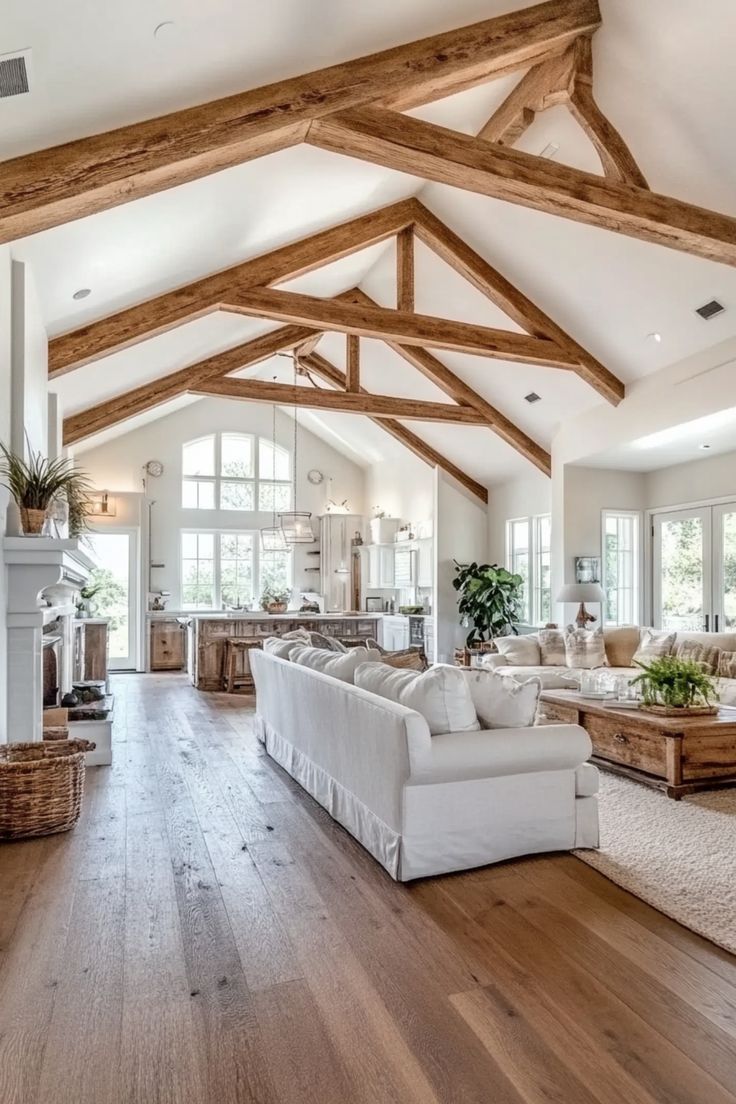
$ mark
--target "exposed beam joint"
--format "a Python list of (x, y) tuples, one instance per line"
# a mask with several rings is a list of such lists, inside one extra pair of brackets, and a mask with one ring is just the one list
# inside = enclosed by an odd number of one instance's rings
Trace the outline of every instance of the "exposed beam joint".
[(415, 311), (415, 276), (414, 233), (413, 226), (409, 226), (397, 234), (396, 239), (397, 297), (397, 307), (399, 311), (410, 312)]
[(350, 392), (357, 393), (361, 390), (360, 383), (360, 338), (353, 334), (346, 334), (346, 390)]
[(529, 70), (497, 109), (477, 135), (479, 139), (511, 146), (534, 120), (536, 114), (551, 106), (567, 100), (575, 63), (575, 53), (569, 48), (565, 54), (545, 61)]
[(565, 166), (555, 162), (454, 132), (409, 116), (372, 107), (334, 115), (311, 126), (308, 141), (323, 148), (473, 192), (551, 213), (727, 264), (736, 265), (736, 219), (685, 202)]

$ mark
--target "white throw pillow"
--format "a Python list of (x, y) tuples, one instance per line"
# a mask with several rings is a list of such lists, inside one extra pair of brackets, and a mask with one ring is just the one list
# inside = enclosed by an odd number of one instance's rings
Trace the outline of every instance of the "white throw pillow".
[(632, 665), (646, 664), (655, 659), (670, 655), (675, 644), (677, 632), (658, 631), (650, 628), (643, 628), (641, 634), (639, 645), (632, 658)]
[(540, 678), (531, 678), (523, 682), (504, 677), (491, 670), (468, 668), (461, 668), (462, 672), (469, 687), (474, 707), (481, 727), (485, 729), (530, 727), (534, 725), (538, 701), (542, 686)]
[(437, 665), (424, 672), (393, 668), (381, 663), (363, 663), (355, 672), (355, 685), (363, 689), (403, 705), (421, 714), (427, 722), (431, 735), (480, 729), (469, 687), (466, 682), (462, 669), (446, 665)]
[(294, 640), (288, 640), (278, 637), (272, 637), (263, 640), (263, 651), (268, 654), (271, 654), (286, 660), (290, 659), (292, 653), (296, 648), (305, 646), (300, 641)]
[(565, 639), (564, 633), (558, 629), (541, 629), (538, 634), (542, 666), (567, 666)]
[(494, 643), (499, 653), (505, 657), (509, 666), (540, 666), (542, 662), (540, 646), (536, 634), (523, 635), (494, 638)]
[(327, 650), (302, 646), (297, 646), (291, 653), (291, 662), (314, 669), (347, 683), (353, 683), (356, 669), (359, 665), (380, 660), (380, 653), (374, 650), (360, 647), (352, 648), (343, 653), (337, 653)]
[(605, 649), (605, 642), (602, 628), (592, 630), (567, 628), (565, 635), (565, 648), (568, 667), (576, 669), (591, 669), (609, 665)]

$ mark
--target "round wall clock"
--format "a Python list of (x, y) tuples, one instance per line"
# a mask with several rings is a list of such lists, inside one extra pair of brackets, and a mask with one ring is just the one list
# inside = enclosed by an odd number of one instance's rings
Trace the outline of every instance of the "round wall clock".
[(155, 478), (159, 478), (163, 473), (164, 469), (163, 462), (156, 460), (151, 460), (146, 463), (145, 468), (146, 473)]
[(317, 485), (321, 484), (324, 478), (323, 473), (316, 469), (311, 469), (307, 474), (308, 481), (312, 484)]

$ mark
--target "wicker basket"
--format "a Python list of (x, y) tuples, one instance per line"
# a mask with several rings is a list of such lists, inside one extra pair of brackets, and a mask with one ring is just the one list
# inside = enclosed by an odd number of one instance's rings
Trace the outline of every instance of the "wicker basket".
[(76, 824), (80, 814), (85, 772), (84, 753), (95, 748), (94, 742), (80, 739), (0, 744), (0, 839), (9, 840), (45, 835), (69, 830)]
[(712, 716), (717, 714), (719, 710), (717, 705), (707, 705), (680, 707), (673, 707), (655, 704), (642, 704), (639, 708), (643, 711), (666, 717), (685, 717)]

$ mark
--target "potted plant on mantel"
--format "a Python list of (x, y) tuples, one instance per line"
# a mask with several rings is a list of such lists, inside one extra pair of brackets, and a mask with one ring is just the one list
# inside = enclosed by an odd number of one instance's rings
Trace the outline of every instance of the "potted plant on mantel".
[(467, 628), (473, 623), (466, 639), (466, 649), (479, 650), (494, 637), (516, 632), (514, 625), (520, 614), (523, 580), (520, 575), (512, 573), (497, 565), (471, 563), (465, 566), (455, 562), (456, 575), (453, 581), (453, 588), (460, 593), (458, 606), (462, 625)]
[(269, 614), (282, 614), (286, 612), (288, 608), (288, 602), (292, 592), (288, 589), (280, 590), (268, 585), (264, 590), (261, 596), (261, 608)]
[(643, 710), (666, 716), (717, 714), (717, 694), (714, 680), (699, 663), (670, 656), (661, 656), (647, 664), (639, 663), (643, 672), (631, 681), (631, 685), (640, 687)]
[[(19, 510), (23, 536), (40, 536), (51, 505), (62, 498), (75, 505), (80, 513), (85, 513), (81, 505), (87, 500), (91, 487), (85, 474), (77, 469), (71, 460), (65, 458), (51, 459), (45, 458), (39, 453), (32, 453), (29, 462), (0, 443), (0, 484), (9, 491)], [(71, 532), (74, 536), (79, 535), (79, 529)], [(81, 519), (78, 525), (83, 526)]]

